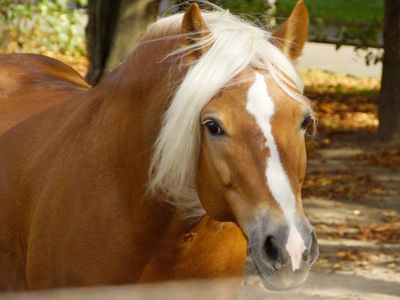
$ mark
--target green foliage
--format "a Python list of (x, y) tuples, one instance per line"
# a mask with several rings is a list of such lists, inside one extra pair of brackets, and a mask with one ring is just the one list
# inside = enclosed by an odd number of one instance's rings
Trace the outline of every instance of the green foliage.
[(237, 14), (252, 14), (259, 15), (265, 13), (267, 9), (267, 1), (263, 0), (252, 0), (242, 1), (222, 0), (216, 0), (216, 4), (220, 6), (230, 10), (232, 13)]
[[(305, 0), (311, 18), (310, 35), (311, 40), (323, 42), (336, 43), (337, 49), (346, 44), (355, 46), (355, 51), (363, 55), (367, 65), (378, 63), (382, 58), (382, 51), (378, 54), (369, 50), (368, 47), (379, 46), (379, 41), (383, 26), (384, 6), (384, 0)], [(277, 19), (281, 20), (288, 17), (297, 0), (277, 0)]]
[[(329, 22), (347, 22), (351, 23), (366, 22), (382, 22), (383, 18), (384, 4), (384, 0), (308, 0), (304, 0), (307, 7), (312, 18), (319, 18)], [(278, 15), (282, 17), (288, 17), (297, 0), (278, 0), (276, 1)]]
[(48, 0), (28, 1), (2, 0), (0, 6), (0, 28), (2, 27), (3, 31), (0, 35), (1, 46), (9, 51), (16, 52), (40, 52), (44, 49), (71, 56), (81, 56), (86, 54), (83, 29), (86, 21), (85, 9), (80, 8), (87, 5), (87, 0), (77, 0), (73, 1), (63, 0)]
[[(272, 6), (268, 3), (272, 0), (208, 0), (206, 1), (217, 5), (225, 9), (227, 9), (232, 13), (236, 15), (240, 15), (241, 17), (246, 19), (252, 22), (259, 22), (259, 25), (265, 26), (266, 22), (271, 16), (270, 10)], [(196, 0), (170, 0), (170, 3), (179, 6), (176, 10), (183, 10), (186, 5), (191, 2)], [(205, 3), (201, 5), (206, 8), (209, 6)]]
[(355, 52), (363, 52), (364, 54), (365, 63), (368, 65), (372, 64), (376, 64), (382, 60), (383, 56), (383, 50), (377, 54), (367, 49), (369, 46), (373, 46), (377, 44), (378, 37), (382, 30), (382, 23), (375, 21), (368, 24), (364, 24), (360, 26), (342, 26), (337, 34), (338, 41), (336, 44), (336, 48), (338, 49), (344, 44), (351, 44), (355, 45)]

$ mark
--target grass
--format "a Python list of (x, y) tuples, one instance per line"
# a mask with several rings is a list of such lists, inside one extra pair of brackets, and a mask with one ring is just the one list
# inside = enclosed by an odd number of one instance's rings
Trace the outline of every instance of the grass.
[[(305, 5), (306, 3), (311, 19), (320, 18), (329, 22), (365, 23), (370, 22), (382, 22), (384, 13), (384, 0), (309, 0), (305, 0)], [(297, 0), (277, 0), (277, 15), (284, 18), (288, 17)]]

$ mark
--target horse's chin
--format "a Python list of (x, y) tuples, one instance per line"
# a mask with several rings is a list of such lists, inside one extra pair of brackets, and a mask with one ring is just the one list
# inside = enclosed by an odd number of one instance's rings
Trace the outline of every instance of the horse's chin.
[(267, 277), (259, 273), (259, 276), (265, 288), (269, 290), (277, 291), (281, 291), (294, 289), (301, 286), (306, 280), (308, 276), (309, 270), (301, 270), (293, 272), (291, 270), (287, 272), (281, 269), (272, 273)]
[(301, 286), (306, 280), (310, 271), (311, 265), (303, 265), (299, 270), (293, 271), (290, 263), (283, 266), (278, 270), (276, 270), (268, 266), (260, 259), (253, 256), (253, 261), (254, 267), (261, 281), (266, 289), (276, 291), (281, 291), (294, 289)]

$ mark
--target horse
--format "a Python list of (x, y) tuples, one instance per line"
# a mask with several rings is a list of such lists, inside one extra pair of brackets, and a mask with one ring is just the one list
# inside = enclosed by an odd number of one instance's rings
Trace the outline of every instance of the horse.
[[(54, 105), (61, 103), (77, 94), (90, 88), (82, 76), (72, 68), (57, 60), (42, 55), (24, 54), (11, 54), (9, 55), (0, 55), (0, 97), (2, 101), (0, 101), (0, 134), (6, 131), (15, 125), (35, 114), (47, 109)], [(21, 93), (21, 90), (29, 90), (29, 94)], [(46, 96), (42, 96), (43, 90), (46, 90)]]
[[(314, 231), (303, 211), (301, 193), (306, 164), (305, 133), (315, 117), (310, 103), (302, 94), (302, 82), (292, 63), (299, 55), (306, 39), (309, 14), (300, 0), (285, 23), (273, 33), (257, 27), (219, 8), (203, 12), (196, 3), (190, 4), (184, 12), (160, 19), (150, 26), (129, 57), (91, 90), (79, 81), (69, 81), (64, 92), (74, 91), (69, 99), (45, 109), (14, 125), (0, 136), (0, 265), (4, 271), (0, 273), (0, 290), (33, 290), (64, 287), (130, 284), (178, 280), (236, 277), (243, 276), (245, 259), (249, 251), (260, 278), (267, 288), (278, 290), (293, 288), (303, 283), (318, 255), (318, 242)], [(50, 88), (43, 83), (41, 94), (36, 94), (29, 105), (34, 105), (37, 97), (47, 102), (55, 97)], [(14, 97), (30, 97), (32, 85), (15, 91)], [(51, 76), (61, 81), (68, 81), (66, 74), (55, 69)]]

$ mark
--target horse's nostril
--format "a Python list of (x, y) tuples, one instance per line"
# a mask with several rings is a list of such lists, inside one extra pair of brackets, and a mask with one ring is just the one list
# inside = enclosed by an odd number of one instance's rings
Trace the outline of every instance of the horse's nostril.
[(273, 236), (268, 236), (266, 239), (264, 247), (265, 247), (265, 252), (266, 254), (268, 259), (270, 259), (272, 265), (277, 271), (281, 266), (281, 257), (280, 253), (276, 240)]
[(313, 262), (316, 258), (317, 255), (318, 257), (318, 245), (316, 235), (314, 231), (312, 231), (310, 235), (309, 242), (307, 243), (307, 247), (304, 251), (302, 255), (302, 259), (307, 263), (313, 263)]
[(310, 248), (306, 248), (308, 249), (304, 250), (303, 255), (302, 254), (303, 261), (308, 262), (312, 261), (311, 260), (310, 257)]
[(310, 234), (312, 234), (312, 237), (310, 249), (309, 262), (312, 263), (317, 259), (319, 254), (318, 243), (317, 237), (315, 231), (314, 231)]

